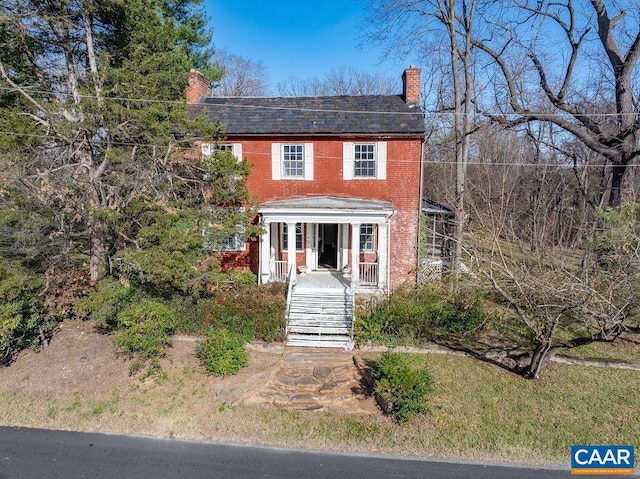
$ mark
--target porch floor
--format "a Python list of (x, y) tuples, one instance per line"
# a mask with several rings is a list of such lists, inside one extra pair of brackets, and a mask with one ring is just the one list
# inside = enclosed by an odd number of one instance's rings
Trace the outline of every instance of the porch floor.
[(312, 271), (303, 275), (301, 274), (296, 275), (296, 283), (295, 287), (297, 290), (302, 289), (340, 289), (345, 290), (350, 287), (350, 281), (344, 278), (341, 272), (333, 271)]

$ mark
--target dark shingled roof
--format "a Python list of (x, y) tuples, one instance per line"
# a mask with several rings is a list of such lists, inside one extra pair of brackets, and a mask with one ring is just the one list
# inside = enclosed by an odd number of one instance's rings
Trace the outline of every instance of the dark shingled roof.
[(219, 121), (226, 125), (226, 134), (230, 136), (239, 135), (271, 136), (286, 135), (340, 135), (351, 134), (374, 135), (404, 135), (417, 136), (425, 134), (425, 122), (418, 106), (405, 103), (400, 95), (376, 95), (348, 96), (309, 97), (267, 97), (263, 98), (243, 97), (215, 97), (203, 99), (196, 103), (188, 105), (189, 114), (194, 117), (204, 114), (212, 122)]

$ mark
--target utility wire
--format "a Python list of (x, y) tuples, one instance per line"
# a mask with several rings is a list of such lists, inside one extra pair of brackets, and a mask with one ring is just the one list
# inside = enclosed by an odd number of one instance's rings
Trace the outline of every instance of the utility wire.
[[(252, 109), (312, 112), (356, 114), (416, 115), (419, 110), (411, 112), (392, 112), (376, 110), (353, 110), (310, 108), (279, 106), (257, 105), (247, 105), (232, 103), (188, 103), (183, 100), (159, 100), (138, 98), (101, 96), (101, 100), (119, 101), (176, 105), (184, 105), (218, 107), (223, 106), (227, 108)], [(523, 112), (478, 112), (460, 113), (437, 110), (425, 110), (424, 115), (459, 116), (494, 116), (499, 117), (522, 116), (554, 115), (569, 116), (586, 116), (590, 115), (603, 117), (640, 116), (640, 112), (618, 113), (588, 112), (583, 112), (576, 114), (571, 114), (564, 112), (541, 112), (537, 111)], [(223, 98), (240, 99), (240, 98), (249, 100), (254, 99), (295, 98), (326, 98), (332, 96), (321, 96), (319, 97), (208, 97), (212, 99)], [(47, 95), (72, 95), (69, 93), (53, 92), (25, 89), (26, 92)], [(15, 87), (0, 86), (0, 90), (19, 92)], [(79, 98), (96, 99), (96, 95), (85, 95), (79, 94)], [(397, 95), (364, 95), (368, 96), (399, 96)]]
[[(537, 163), (495, 162), (487, 160), (488, 161), (469, 161), (468, 166), (536, 167), (549, 168), (573, 168), (575, 165), (568, 163)], [(168, 148), (168, 145), (136, 143), (112, 142), (111, 145), (116, 146), (133, 146), (155, 148)], [(58, 139), (54, 136), (30, 134), (0, 131), (0, 134), (17, 136), (35, 138), (41, 138)], [(261, 157), (266, 157), (271, 158), (271, 152), (243, 150), (243, 157), (248, 157), (252, 158)], [(423, 160), (422, 163), (432, 165), (457, 165), (457, 162), (453, 160)], [(611, 168), (617, 166), (609, 163), (603, 164), (581, 164), (576, 166), (580, 168)], [(400, 163), (413, 164), (420, 163), (420, 159), (400, 159), (388, 158), (387, 163)], [(334, 160), (342, 162), (343, 156), (319, 155), (315, 154), (313, 159), (322, 160)], [(197, 148), (186, 146), (174, 146), (171, 147), (175, 151), (193, 152), (198, 153)], [(640, 166), (637, 164), (629, 164), (625, 166), (629, 168)], [(221, 144), (227, 144), (227, 142), (218, 142)]]

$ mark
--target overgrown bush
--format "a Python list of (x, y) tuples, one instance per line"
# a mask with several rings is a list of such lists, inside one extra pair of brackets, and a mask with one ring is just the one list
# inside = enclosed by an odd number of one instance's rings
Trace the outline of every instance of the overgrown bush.
[(428, 410), (428, 397), (434, 389), (434, 380), (425, 368), (416, 366), (415, 362), (408, 355), (394, 352), (385, 352), (372, 370), (373, 390), (382, 409), (399, 423), (403, 423)]
[(212, 331), (207, 335), (206, 339), (199, 343), (197, 350), (197, 354), (208, 375), (219, 376), (232, 375), (248, 364), (248, 355), (244, 348), (247, 338), (241, 334), (235, 333), (224, 328), (220, 328)]
[(171, 310), (165, 305), (157, 301), (146, 299), (127, 305), (117, 316), (117, 331), (115, 335), (115, 342), (118, 352), (134, 360), (130, 369), (130, 374), (134, 374), (150, 360), (152, 369), (159, 370), (157, 359), (166, 355), (166, 348), (172, 344), (171, 336), (175, 329), (175, 317)]
[(100, 282), (90, 291), (88, 295), (77, 300), (76, 305), (78, 310), (85, 313), (95, 324), (98, 328), (105, 328), (114, 327), (118, 324), (117, 316), (127, 305), (133, 298), (135, 294), (134, 289), (128, 285), (114, 279), (105, 279)]
[(435, 340), (444, 336), (464, 334), (478, 327), (487, 318), (483, 302), (478, 292), (461, 290), (456, 293), (450, 293), (444, 285), (426, 285), (422, 286), (404, 286), (393, 292), (387, 300), (358, 308), (353, 332), (359, 342), (375, 342), (389, 344), (404, 344), (421, 343)]
[(225, 291), (218, 291), (215, 296), (194, 301), (183, 301), (179, 305), (176, 301), (173, 305), (177, 312), (178, 320), (177, 330), (185, 332), (194, 333), (205, 333), (211, 330), (223, 328), (250, 338), (261, 339), (267, 341), (278, 341), (284, 339), (286, 305), (284, 287), (277, 284), (264, 285), (230, 289)]
[(0, 258), (0, 365), (5, 365), (11, 362), (19, 351), (28, 347), (36, 347), (48, 341), (57, 323), (55, 318), (47, 315), (43, 305), (37, 294), (43, 283), (37, 278), (32, 277), (15, 262), (8, 261)]

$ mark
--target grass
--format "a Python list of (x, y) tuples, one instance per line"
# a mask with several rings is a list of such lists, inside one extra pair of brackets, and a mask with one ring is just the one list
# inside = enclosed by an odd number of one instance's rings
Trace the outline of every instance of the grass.
[(640, 373), (635, 371), (576, 366), (551, 363), (545, 367), (541, 381), (527, 381), (499, 368), (464, 357), (432, 354), (419, 356), (435, 379), (435, 391), (431, 396), (430, 413), (402, 426), (381, 415), (367, 416), (291, 411), (272, 408), (227, 405), (213, 399), (211, 383), (199, 382), (183, 370), (172, 371), (164, 381), (129, 384), (109, 393), (97, 394), (78, 394), (57, 398), (8, 392), (0, 393), (0, 423), (16, 426), (144, 434), (185, 439), (217, 440), (288, 447), (412, 455), (416, 456), (541, 464), (567, 464), (570, 446), (576, 444), (639, 444), (640, 426), (637, 416), (637, 406), (640, 402)]
[(601, 342), (596, 342), (571, 349), (562, 353), (568, 356), (582, 359), (603, 360), (619, 360), (633, 362), (640, 362), (640, 336), (631, 334), (624, 334), (613, 343)]

